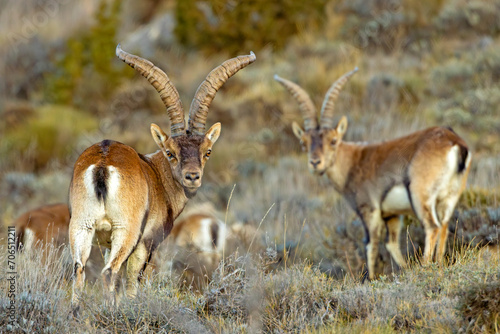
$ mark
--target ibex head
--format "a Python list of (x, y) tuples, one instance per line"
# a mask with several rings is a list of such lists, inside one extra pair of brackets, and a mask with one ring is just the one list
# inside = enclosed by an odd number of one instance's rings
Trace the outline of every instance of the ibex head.
[(205, 125), (209, 107), (219, 88), (233, 75), (241, 69), (254, 62), (256, 58), (252, 51), (251, 55), (237, 57), (226, 61), (209, 73), (205, 80), (199, 87), (191, 104), (187, 128), (185, 122), (182, 104), (178, 92), (164, 72), (149, 61), (126, 52), (118, 45), (116, 51), (118, 57), (148, 79), (158, 92), (166, 108), (171, 124), (171, 132), (169, 137), (156, 123), (151, 125), (152, 136), (169, 163), (174, 179), (184, 187), (186, 195), (193, 196), (201, 185), (204, 166), (211, 153), (212, 147), (219, 137), (221, 129), (221, 123), (216, 123), (205, 133)]
[(358, 70), (357, 67), (352, 71), (347, 73), (334, 82), (326, 94), (322, 107), (319, 120), (313, 103), (309, 95), (298, 85), (277, 75), (274, 76), (275, 80), (279, 82), (289, 91), (299, 104), (304, 120), (304, 129), (295, 122), (292, 125), (295, 136), (299, 139), (304, 150), (308, 152), (308, 163), (309, 169), (312, 173), (323, 174), (327, 168), (333, 164), (335, 160), (337, 148), (342, 139), (347, 127), (347, 119), (344, 115), (336, 126), (334, 126), (333, 113), (334, 115), (334, 104), (339, 95), (341, 89), (348, 80)]

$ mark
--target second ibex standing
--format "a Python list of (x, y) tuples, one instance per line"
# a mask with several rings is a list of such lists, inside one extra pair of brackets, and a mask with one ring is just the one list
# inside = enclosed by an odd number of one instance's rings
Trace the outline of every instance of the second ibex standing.
[(125, 144), (109, 140), (105, 140), (86, 149), (75, 163), (69, 196), (71, 213), (69, 232), (70, 243), (74, 266), (74, 277), (72, 303), (76, 307), (83, 287), (85, 265), (90, 253), (93, 239), (110, 248), (102, 274), (105, 290), (111, 294), (113, 303), (116, 303), (116, 286), (121, 265), (126, 261), (127, 295), (135, 296), (141, 273), (152, 253), (159, 244), (171, 231), (175, 218), (180, 214), (189, 198), (194, 196), (201, 184), (204, 166), (220, 133), (221, 126), (218, 122), (205, 132), (205, 125), (209, 106), (219, 88), (236, 72), (255, 61), (255, 55), (241, 56), (228, 60), (212, 71), (198, 89), (190, 107), (188, 125), (186, 129), (183, 109), (178, 93), (166, 74), (150, 62), (137, 56), (126, 53), (118, 45), (116, 52), (117, 56), (147, 78), (159, 93), (166, 107), (171, 124), (170, 138), (155, 124), (151, 124), (151, 133), (160, 150), (144, 156)]
[(413, 133), (404, 137), (376, 144), (366, 144), (350, 143), (342, 141), (347, 128), (347, 120), (344, 115), (335, 128), (334, 123), (334, 104), (342, 87), (357, 70), (356, 69), (340, 77), (331, 87), (327, 93), (321, 111), (319, 121), (313, 104), (307, 93), (297, 85), (276, 75), (275, 79), (283, 85), (296, 99), (304, 118), (304, 130), (297, 124), (293, 122), (293, 130), (308, 153), (310, 171), (320, 175), (326, 173), (337, 191), (342, 194), (349, 204), (363, 221), (367, 234), (367, 265), (370, 280), (375, 278), (375, 262), (378, 255), (378, 245), (384, 222), (387, 228), (386, 248), (399, 266), (405, 266), (406, 263), (399, 246), (400, 226), (399, 215), (413, 213), (423, 223), (426, 235), (424, 255), (424, 262), (432, 259), (437, 246), (436, 259), (441, 260), (444, 255), (448, 231), (448, 224), (456, 204), (465, 186), (471, 160), (471, 155), (465, 142), (450, 128), (433, 127)]

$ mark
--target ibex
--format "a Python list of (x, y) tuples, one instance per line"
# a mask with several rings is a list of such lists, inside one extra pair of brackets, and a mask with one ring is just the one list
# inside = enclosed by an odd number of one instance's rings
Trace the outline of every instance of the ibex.
[(255, 61), (256, 57), (253, 53), (228, 60), (210, 72), (198, 89), (190, 107), (188, 124), (186, 129), (184, 113), (178, 92), (164, 72), (147, 60), (123, 51), (119, 44), (115, 52), (118, 57), (148, 79), (161, 96), (171, 123), (170, 137), (155, 124), (151, 124), (151, 133), (160, 151), (146, 155), (140, 154), (127, 145), (111, 140), (105, 140), (90, 147), (83, 152), (75, 163), (69, 194), (71, 215), (69, 235), (74, 268), (74, 277), (72, 303), (76, 312), (85, 279), (85, 266), (93, 241), (110, 248), (102, 274), (105, 291), (110, 295), (112, 304), (117, 304), (116, 284), (121, 266), (126, 260), (126, 292), (129, 297), (135, 297), (143, 269), (160, 242), (170, 233), (175, 219), (180, 214), (188, 200), (194, 196), (201, 185), (204, 167), (211, 154), (213, 145), (218, 139), (221, 129), (220, 123), (215, 124), (205, 133), (205, 125), (209, 107), (218, 89), (235, 73)]
[(184, 216), (183, 219), (176, 221), (169, 238), (172, 240), (174, 247), (173, 270), (178, 277), (183, 281), (182, 284), (186, 286), (192, 286), (194, 290), (200, 290), (209, 282), (213, 272), (218, 266), (221, 260), (239, 250), (241, 252), (247, 252), (252, 241), (255, 241), (254, 249), (260, 246), (259, 244), (261, 235), (252, 225), (240, 223), (226, 224), (210, 212), (197, 209)]
[(16, 230), (17, 242), (18, 249), (23, 250), (28, 253), (33, 251), (36, 246), (44, 246), (52, 243), (56, 248), (67, 243), (68, 229), (70, 216), (67, 204), (54, 204), (44, 206), (25, 212), (14, 221), (14, 225)]
[[(17, 241), (16, 246), (20, 252), (30, 255), (41, 254), (42, 261), (53, 261), (56, 259), (61, 260), (67, 268), (62, 274), (65, 279), (69, 279), (72, 271), (71, 269), (72, 265), (68, 250), (64, 246), (68, 245), (68, 236), (70, 217), (69, 209), (67, 204), (58, 204), (46, 205), (26, 212), (20, 216), (13, 222), (16, 230)], [(96, 272), (97, 264), (102, 262), (102, 253), (100, 249), (94, 249), (87, 264), (87, 273), (90, 267), (90, 279), (93, 283), (99, 276)], [(53, 246), (56, 251), (57, 257), (51, 257), (52, 253), (44, 247)]]
[(293, 96), (298, 103), (304, 119), (304, 130), (296, 123), (292, 124), (294, 134), (308, 153), (308, 165), (311, 172), (320, 175), (326, 173), (335, 188), (347, 201), (364, 223), (366, 234), (366, 247), (368, 274), (369, 279), (375, 279), (375, 262), (378, 255), (378, 243), (385, 222), (387, 230), (386, 248), (399, 267), (405, 267), (406, 263), (399, 246), (400, 227), (399, 216), (412, 213), (423, 223), (426, 235), (424, 254), (424, 262), (432, 260), (437, 247), (436, 258), (440, 262), (444, 255), (448, 231), (448, 224), (456, 204), (465, 187), (471, 160), (471, 155), (465, 142), (451, 128), (433, 127), (410, 134), (404, 137), (379, 143), (350, 143), (342, 140), (347, 128), (347, 118), (343, 116), (335, 128), (334, 119), (334, 104), (339, 95), (341, 89), (352, 75), (356, 72), (358, 68), (340, 77), (330, 88), (326, 94), (321, 110), (319, 121), (312, 101), (307, 93), (295, 83), (275, 75), (275, 79), (283, 85)]

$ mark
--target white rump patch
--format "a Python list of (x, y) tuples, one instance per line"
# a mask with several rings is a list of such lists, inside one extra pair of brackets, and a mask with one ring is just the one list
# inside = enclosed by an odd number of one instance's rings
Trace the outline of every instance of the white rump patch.
[(205, 218), (200, 221), (200, 232), (202, 232), (198, 234), (199, 240), (193, 240), (194, 244), (198, 244), (200, 250), (206, 252), (210, 252), (214, 250), (212, 243), (211, 225), (213, 220), (210, 218)]
[[(212, 252), (216, 251), (221, 253), (225, 244), (226, 232), (225, 226), (215, 218), (205, 218), (200, 221), (200, 233), (198, 234), (199, 240), (192, 240), (198, 246), (201, 251), (206, 252)], [(212, 241), (212, 231), (211, 227), (213, 223), (218, 224), (218, 231), (216, 248), (215, 250)]]
[[(460, 149), (458, 145), (454, 145), (450, 150), (448, 153), (447, 158), (448, 167), (452, 174), (454, 174), (458, 167), (458, 161), (459, 151)], [(451, 175), (450, 176), (447, 177), (451, 177)]]
[(108, 166), (108, 171), (109, 175), (107, 183), (108, 196), (110, 197), (114, 197), (118, 195), (120, 184), (120, 176), (117, 168), (113, 166)]
[(94, 183), (93, 178), (93, 172), (95, 167), (94, 163), (93, 165), (90, 165), (85, 172), (84, 177), (84, 182), (89, 198), (95, 197)]
[(227, 230), (227, 226), (221, 221), (216, 220), (219, 226), (218, 232), (217, 245), (217, 251), (221, 253), (225, 252), (226, 240), (228, 237)]
[(411, 204), (406, 187), (402, 185), (397, 185), (392, 188), (388, 192), (382, 203), (382, 212), (385, 213), (398, 214), (406, 212), (411, 210)]

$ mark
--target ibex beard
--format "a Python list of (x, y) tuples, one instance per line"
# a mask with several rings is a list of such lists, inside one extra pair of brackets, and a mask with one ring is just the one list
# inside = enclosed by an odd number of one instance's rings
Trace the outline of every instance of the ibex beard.
[(151, 133), (160, 151), (146, 155), (139, 154), (133, 148), (115, 141), (105, 140), (90, 147), (82, 153), (75, 163), (69, 194), (71, 216), (69, 230), (69, 236), (74, 268), (74, 274), (72, 304), (74, 312), (78, 311), (80, 297), (84, 287), (85, 267), (93, 242), (109, 248), (102, 273), (104, 289), (113, 305), (118, 303), (119, 271), (126, 261), (126, 295), (133, 298), (137, 293), (138, 285), (146, 265), (151, 259), (152, 253), (170, 232), (175, 219), (182, 211), (189, 198), (193, 197), (201, 185), (204, 167), (211, 154), (212, 147), (220, 135), (221, 126), (218, 122), (205, 132), (205, 125), (209, 106), (219, 88), (236, 72), (255, 61), (255, 55), (241, 56), (228, 60), (212, 71), (198, 89), (190, 108), (188, 124), (186, 128), (182, 106), (178, 93), (166, 74), (147, 60), (124, 52), (118, 44), (116, 55), (147, 78), (159, 93), (166, 107), (171, 124), (170, 137), (155, 124), (151, 124)]

